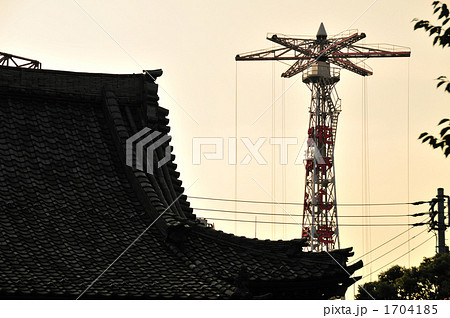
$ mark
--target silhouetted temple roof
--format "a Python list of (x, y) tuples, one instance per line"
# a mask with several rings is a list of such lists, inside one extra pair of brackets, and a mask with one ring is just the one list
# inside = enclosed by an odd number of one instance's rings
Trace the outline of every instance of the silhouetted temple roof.
[[(145, 127), (167, 134), (170, 130), (167, 117), (169, 111), (158, 105), (158, 87), (154, 80), (162, 71), (129, 75), (98, 74), (0, 67), (0, 298), (77, 298), (113, 261), (118, 260), (86, 292), (82, 298), (193, 298), (197, 299), (258, 298), (327, 298), (343, 295), (348, 286), (355, 281), (348, 277), (363, 264), (346, 267), (347, 258), (352, 255), (351, 249), (332, 251), (333, 260), (328, 254), (302, 252), (303, 240), (277, 241), (250, 239), (236, 236), (205, 227), (196, 218), (185, 194), (173, 153), (170, 162), (155, 170), (153, 175), (126, 166), (125, 140)], [(155, 224), (120, 257), (127, 247), (155, 220)], [(164, 156), (162, 148), (157, 148), (156, 159)]]

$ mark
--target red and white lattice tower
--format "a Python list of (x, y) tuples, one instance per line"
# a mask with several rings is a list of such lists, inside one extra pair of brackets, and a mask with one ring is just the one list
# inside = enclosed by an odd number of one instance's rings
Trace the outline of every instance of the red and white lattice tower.
[(329, 251), (339, 247), (339, 238), (334, 157), (334, 151), (338, 118), (341, 109), (340, 100), (337, 94), (335, 87), (340, 78), (340, 68), (346, 69), (362, 76), (369, 76), (373, 74), (372, 70), (363, 63), (367, 58), (384, 57), (409, 57), (411, 52), (408, 48), (384, 44), (368, 45), (354, 44), (367, 36), (354, 30), (349, 30), (332, 37), (328, 37), (322, 22), (315, 38), (303, 38), (291, 37), (279, 34), (269, 34), (267, 39), (278, 44), (275, 48), (259, 50), (235, 56), (237, 61), (275, 60), (280, 61), (295, 61), (293, 65), (283, 73), (281, 77), (290, 77), (303, 72), (302, 79), (311, 91), (311, 102), (309, 110), (310, 115), (306, 156), (304, 161), (306, 169), (302, 237), (307, 238), (309, 243), (306, 249), (314, 252)]

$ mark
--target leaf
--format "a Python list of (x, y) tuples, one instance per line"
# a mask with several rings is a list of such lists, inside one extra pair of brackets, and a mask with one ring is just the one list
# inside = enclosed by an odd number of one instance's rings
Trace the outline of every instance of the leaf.
[(435, 46), (435, 45), (438, 41), (440, 38), (440, 36), (436, 36), (433, 41), (433, 46)]
[(433, 136), (429, 142), (430, 145), (433, 146), (434, 149), (438, 148), (437, 147), (436, 145), (437, 139), (435, 138)]
[(448, 131), (450, 130), (450, 126), (443, 128), (440, 133), (440, 136), (443, 137), (447, 132)]
[(450, 135), (447, 135), (442, 138), (444, 141), (445, 141), (446, 145), (450, 146)]
[(439, 19), (440, 19), (444, 17), (448, 17), (450, 12), (449, 12), (448, 8), (446, 4), (443, 4), (441, 8), (441, 12), (438, 18)]
[(449, 154), (450, 156), (450, 147), (447, 147), (447, 148), (444, 153), (447, 158)]
[(434, 1), (432, 4), (433, 7), (437, 7), (435, 6), (439, 5), (440, 1)]
[(433, 138), (432, 136), (429, 136), (425, 137), (422, 141), (422, 143), (424, 143)]
[(445, 81), (441, 81), (437, 84), (437, 88), (438, 88), (445, 83), (447, 82)]
[(450, 119), (449, 118), (445, 118), (443, 119), (437, 124), (440, 125), (448, 121), (450, 121)]
[(443, 39), (441, 39), (441, 43), (443, 40), (445, 43), (449, 43), (450, 41), (450, 28), (449, 28), (444, 32), (443, 36), (442, 34)]
[(429, 32), (430, 32), (430, 36), (434, 34), (435, 33), (436, 33), (440, 34), (441, 30), (441, 27), (439, 26), (435, 26), (431, 28)]
[(429, 25), (429, 21), (423, 20), (421, 20), (417, 22), (414, 27), (414, 30), (421, 28), (424, 28)]
[(444, 80), (448, 77), (444, 76), (440, 76), (436, 79), (439, 80)]
[(450, 93), (450, 83), (448, 83), (445, 90)]
[(442, 26), (443, 26), (449, 22), (450, 18), (447, 18), (443, 21)]
[(421, 139), (427, 135), (429, 134), (426, 132), (422, 133), (418, 138), (419, 139)]

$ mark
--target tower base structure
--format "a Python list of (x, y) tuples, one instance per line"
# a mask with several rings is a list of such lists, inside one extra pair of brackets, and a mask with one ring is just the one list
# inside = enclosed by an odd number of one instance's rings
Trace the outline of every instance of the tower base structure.
[(307, 146), (304, 162), (306, 169), (302, 237), (308, 239), (308, 245), (304, 250), (315, 251), (329, 251), (339, 248), (339, 234), (337, 217), (336, 188), (334, 157), (334, 149), (338, 119), (341, 109), (340, 100), (335, 87), (336, 83), (340, 80), (340, 69), (332, 67), (326, 61), (317, 61), (307, 70), (303, 74), (303, 81), (311, 91), (311, 102), (309, 110), (310, 115)]

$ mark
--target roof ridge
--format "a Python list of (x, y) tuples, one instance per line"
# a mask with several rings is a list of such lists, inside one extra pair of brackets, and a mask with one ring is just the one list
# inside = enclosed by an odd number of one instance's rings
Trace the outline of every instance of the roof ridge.
[[(165, 117), (169, 112), (161, 107), (157, 104), (158, 97), (147, 92), (151, 91), (156, 94), (158, 85), (151, 81), (150, 76), (142, 76), (144, 91), (143, 95), (142, 107), (133, 109), (134, 113), (125, 105), (121, 107), (115, 95), (114, 90), (109, 84), (104, 87), (104, 105), (114, 138), (113, 138), (122, 163), (125, 167), (126, 173), (131, 185), (141, 201), (141, 202), (153, 220), (158, 219), (157, 224), (164, 235), (167, 235), (167, 227), (180, 225), (184, 219), (193, 218), (187, 198), (183, 193), (184, 188), (180, 187), (181, 181), (179, 181), (178, 188), (173, 184), (174, 170), (170, 168), (168, 164), (172, 162), (175, 156), (172, 154), (169, 163), (159, 168), (154, 170), (154, 174), (150, 174), (132, 167), (126, 166), (126, 142), (132, 133), (130, 126), (134, 126), (134, 130), (138, 130), (142, 126), (155, 129), (150, 119), (146, 121), (139, 122), (139, 118)], [(155, 154), (156, 160), (163, 158), (165, 154), (161, 148), (164, 146), (172, 148), (169, 143), (170, 135), (168, 139), (161, 147), (156, 148)], [(158, 124), (156, 125), (165, 135), (170, 128), (162, 129), (161, 120), (157, 120)], [(185, 201), (182, 205), (179, 200)], [(128, 120), (128, 128), (125, 121)], [(142, 113), (147, 115), (142, 116)]]
[[(142, 205), (142, 206), (153, 220), (157, 220), (155, 224), (162, 233), (166, 236), (167, 224), (163, 218), (159, 218), (160, 214), (165, 212), (163, 203), (151, 196), (150, 189), (152, 188), (149, 181), (146, 177), (144, 173), (130, 167), (125, 167), (126, 175), (132, 187), (136, 193)], [(125, 141), (129, 136), (115, 95), (112, 89), (112, 87), (108, 85), (104, 87), (104, 105), (110, 128), (117, 151), (123, 165), (125, 165), (125, 157), (126, 155), (124, 149)], [(155, 203), (155, 199), (159, 203), (157, 206)]]

